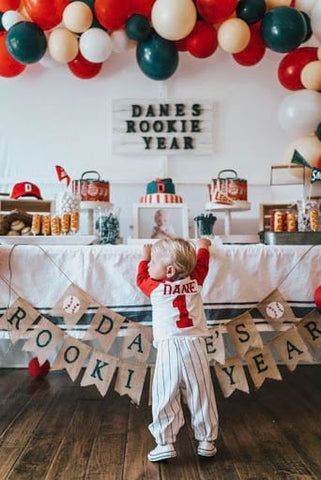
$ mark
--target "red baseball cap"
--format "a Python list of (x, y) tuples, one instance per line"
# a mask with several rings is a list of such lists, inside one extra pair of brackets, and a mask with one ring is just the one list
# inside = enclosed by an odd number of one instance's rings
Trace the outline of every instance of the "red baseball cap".
[(36, 185), (30, 182), (19, 182), (21, 183), (16, 183), (13, 187), (11, 194), (11, 198), (16, 199), (26, 196), (35, 197), (38, 199), (42, 199), (41, 193), (39, 187)]

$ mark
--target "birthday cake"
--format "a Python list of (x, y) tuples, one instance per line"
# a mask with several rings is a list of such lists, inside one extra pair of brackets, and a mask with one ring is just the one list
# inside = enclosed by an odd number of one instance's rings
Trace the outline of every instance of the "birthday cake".
[(170, 203), (172, 204), (183, 203), (183, 198), (175, 193), (175, 185), (171, 178), (165, 178), (163, 179), (157, 178), (147, 184), (146, 194), (140, 198), (140, 203), (148, 203), (166, 204)]

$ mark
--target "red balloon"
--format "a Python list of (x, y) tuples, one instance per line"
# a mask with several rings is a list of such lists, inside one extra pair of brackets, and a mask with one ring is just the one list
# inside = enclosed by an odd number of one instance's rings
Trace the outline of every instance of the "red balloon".
[(238, 0), (196, 0), (196, 5), (198, 12), (202, 18), (206, 21), (210, 23), (219, 23), (227, 19), (234, 11), (237, 5)]
[(186, 38), (188, 37), (186, 37), (180, 40), (175, 41), (175, 43), (177, 50), (178, 51), (182, 52), (187, 51)]
[(320, 309), (321, 309), (321, 285), (319, 286), (318, 286), (314, 293), (314, 300), (317, 308)]
[(62, 17), (65, 7), (69, 4), (69, 0), (24, 0), (24, 5), (26, 10), (32, 21), (36, 23), (44, 30), (48, 30), (58, 25), (62, 21)]
[(232, 55), (236, 62), (243, 66), (251, 66), (256, 64), (260, 62), (263, 57), (266, 51), (266, 46), (262, 39), (260, 27), (261, 27), (261, 22), (256, 23), (249, 26), (251, 33), (250, 41), (246, 48), (242, 51)]
[(50, 368), (50, 364), (48, 360), (47, 360), (41, 365), (40, 365), (37, 357), (33, 357), (30, 361), (28, 365), (28, 370), (30, 375), (33, 377), (38, 378), (36, 377), (46, 376), (49, 372)]
[(186, 38), (186, 47), (190, 54), (198, 58), (204, 58), (208, 57), (214, 53), (218, 46), (217, 33), (213, 25), (202, 21), (197, 21), (197, 22), (192, 31)]
[(9, 53), (6, 46), (6, 32), (1, 30), (0, 35), (0, 76), (9, 78), (17, 76), (25, 70), (26, 66), (25, 64), (22, 64), (14, 59)]
[(278, 68), (278, 78), (281, 85), (290, 90), (299, 90), (305, 88), (301, 81), (301, 73), (306, 64), (318, 59), (317, 54), (317, 47), (302, 47), (294, 50), (286, 54), (281, 61)]
[(0, 12), (4, 12), (8, 10), (16, 10), (19, 8), (20, 4), (20, 0), (0, 0)]
[(82, 56), (80, 52), (79, 52), (75, 59), (68, 63), (68, 66), (71, 72), (76, 76), (82, 79), (90, 79), (96, 76), (100, 71), (102, 67), (102, 63), (93, 63), (89, 61)]
[(153, 5), (154, 4), (156, 0), (130, 0), (130, 15), (136, 14), (140, 14), (146, 16), (149, 20), (151, 17), (151, 12)]
[(95, 0), (94, 7), (95, 14), (100, 24), (105, 28), (112, 31), (119, 29), (124, 26), (125, 23), (131, 12), (130, 9), (130, 0)]

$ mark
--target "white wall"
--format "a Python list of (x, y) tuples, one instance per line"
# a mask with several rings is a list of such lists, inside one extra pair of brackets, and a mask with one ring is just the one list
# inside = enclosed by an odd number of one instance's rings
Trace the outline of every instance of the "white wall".
[[(210, 59), (198, 60), (185, 53), (180, 53), (180, 63), (177, 71), (167, 82), (157, 82), (145, 77), (138, 67), (133, 50), (123, 54), (115, 54), (105, 63), (99, 76), (91, 80), (81, 80), (72, 75), (64, 64), (47, 70), (40, 65), (29, 66), (23, 74), (16, 79), (0, 79), (0, 190), (9, 192), (16, 181), (28, 180), (38, 184), (46, 198), (53, 198), (59, 188), (54, 167), (61, 164), (75, 180), (86, 170), (97, 170), (103, 179), (111, 182), (111, 201), (121, 208), (121, 232), (124, 239), (128, 237), (133, 220), (133, 205), (145, 191), (146, 184), (156, 176), (168, 175), (174, 179), (177, 193), (183, 196), (190, 209), (190, 224), (195, 215), (203, 211), (207, 196), (206, 184), (224, 168), (236, 169), (240, 177), (247, 178), (249, 185), (249, 200), (253, 204), (250, 212), (238, 213), (233, 216), (233, 233), (256, 233), (258, 229), (258, 203), (274, 201), (291, 201), (302, 197), (302, 187), (270, 187), (270, 167), (274, 164), (286, 163), (284, 153), (287, 147), (294, 139), (280, 129), (277, 119), (278, 104), (289, 93), (277, 81), (277, 67), (282, 56), (269, 51), (261, 63), (253, 67), (240, 67), (231, 56), (219, 49)], [(111, 100), (117, 98), (156, 98), (199, 98), (214, 103), (214, 150), (212, 155), (202, 156), (137, 157), (112, 155)], [(221, 216), (216, 228), (217, 234), (223, 231), (223, 221)]]

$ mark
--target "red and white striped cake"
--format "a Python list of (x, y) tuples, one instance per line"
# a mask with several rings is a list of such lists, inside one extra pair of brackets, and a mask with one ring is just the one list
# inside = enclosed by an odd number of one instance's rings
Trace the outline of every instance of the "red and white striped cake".
[(140, 203), (150, 203), (165, 204), (172, 203), (176, 204), (183, 203), (183, 198), (180, 196), (175, 194), (165, 193), (156, 193), (152, 194), (147, 194), (141, 197), (140, 198)]

